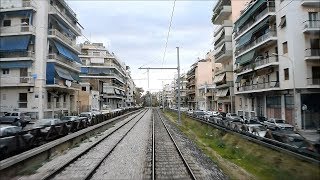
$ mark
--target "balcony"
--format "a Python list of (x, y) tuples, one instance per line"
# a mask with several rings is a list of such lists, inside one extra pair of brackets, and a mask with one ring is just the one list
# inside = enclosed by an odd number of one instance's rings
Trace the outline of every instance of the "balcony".
[(227, 20), (229, 16), (232, 12), (231, 3), (230, 0), (228, 3), (224, 3), (224, 5), (220, 5), (220, 4), (216, 6), (220, 6), (216, 9), (214, 9), (214, 13), (212, 19), (213, 24), (222, 24), (223, 20)]
[(301, 0), (301, 5), (311, 7), (320, 7), (320, 5), (319, 0)]
[(71, 82), (70, 86), (67, 86), (66, 84), (66, 80), (55, 78), (54, 79), (54, 83), (52, 84), (47, 84), (46, 87), (55, 89), (56, 88), (66, 89), (71, 90), (77, 90), (81, 89), (81, 85), (73, 82)]
[(60, 54), (55, 53), (51, 53), (49, 54), (48, 55), (48, 61), (46, 62), (54, 62), (62, 66), (72, 70), (75, 71), (79, 72), (81, 71), (80, 68), (81, 70), (81, 65), (79, 65), (79, 64), (72, 61), (68, 60), (62, 56), (58, 55)]
[(23, 52), (10, 52), (0, 53), (1, 62), (2, 61), (16, 61), (25, 60), (29, 61), (30, 60), (34, 60), (35, 56), (33, 55), (35, 55), (33, 51), (27, 51)]
[(225, 66), (221, 69), (220, 69), (217, 71), (216, 71), (215, 75), (221, 74), (227, 72), (233, 72), (233, 66), (231, 65), (227, 65)]
[[(233, 54), (232, 50), (226, 50), (226, 48), (224, 47), (214, 55), (215, 59), (216, 64), (217, 63), (221, 63), (226, 60), (232, 58)], [(225, 46), (224, 44), (223, 46)]]
[(80, 36), (81, 34), (81, 30), (77, 25), (76, 19), (73, 19), (68, 16), (65, 11), (61, 10), (58, 10), (60, 9), (56, 7), (51, 5), (50, 7), (49, 14), (53, 15), (60, 19), (61, 19), (68, 24), (69, 28), (70, 26), (71, 28), (76, 34), (76, 35)]
[(69, 47), (75, 51), (76, 51), (79, 55), (81, 51), (81, 48), (76, 44), (76, 40), (73, 40), (60, 32), (56, 29), (50, 29), (48, 33), (48, 38), (52, 38), (59, 41), (60, 42)]
[(233, 24), (231, 20), (224, 20), (221, 25), (214, 33), (214, 37), (216, 37), (224, 28), (228, 27), (232, 28)]
[(248, 93), (255, 92), (260, 92), (274, 90), (279, 89), (279, 81), (269, 81), (271, 82), (259, 83), (252, 83), (246, 82), (244, 85), (240, 86), (237, 87), (237, 91), (240, 92), (244, 92)]
[(248, 73), (254, 71), (252, 70), (256, 70), (271, 66), (275, 66), (279, 65), (278, 58), (278, 57), (271, 56), (273, 57), (264, 58), (260, 56), (258, 56), (255, 60), (255, 61), (246, 65), (242, 66), (237, 69), (236, 70), (237, 75), (240, 75)]
[(0, 86), (3, 87), (7, 87), (22, 86), (26, 87), (33, 86), (35, 85), (34, 78), (32, 77), (19, 77), (5, 76), (1, 76), (0, 81)]
[(305, 60), (320, 60), (320, 49), (306, 49), (305, 52)]
[(19, 2), (15, 2), (13, 6), (10, 2), (9, 4), (10, 4), (9, 6), (3, 2), (1, 3), (0, 12), (18, 11), (21, 10), (31, 10), (36, 11), (36, 10), (35, 6), (34, 6), (32, 1), (27, 1), (23, 0), (22, 2), (22, 0)]
[(307, 78), (307, 85), (316, 85), (320, 86), (320, 78)]
[(268, 42), (272, 41), (276, 43), (277, 39), (277, 35), (276, 31), (270, 31), (265, 34), (259, 37), (250, 43), (239, 48), (236, 48), (235, 56), (236, 55), (238, 57), (242, 55), (251, 50), (263, 45), (268, 44)]
[(305, 33), (320, 33), (320, 20), (306, 20), (308, 21), (304, 21), (303, 24), (304, 24), (303, 31)]
[(225, 33), (223, 33), (220, 38), (215, 40), (214, 46), (217, 47), (221, 46), (223, 43), (230, 42), (232, 41), (232, 37), (230, 36), (226, 36)]
[(264, 19), (269, 16), (274, 16), (276, 15), (275, 11), (275, 7), (268, 7), (265, 9), (256, 16), (255, 16), (254, 20), (247, 23), (236, 32), (234, 36), (234, 39), (237, 40), (239, 36), (245, 33), (253, 27), (257, 25), (259, 23)]
[(35, 27), (31, 25), (19, 25), (17, 26), (10, 26), (0, 27), (1, 36), (5, 36), (20, 35), (26, 35), (30, 34), (35, 35)]
[(233, 81), (224, 81), (221, 83), (216, 84), (216, 88), (218, 89), (230, 87), (233, 87)]

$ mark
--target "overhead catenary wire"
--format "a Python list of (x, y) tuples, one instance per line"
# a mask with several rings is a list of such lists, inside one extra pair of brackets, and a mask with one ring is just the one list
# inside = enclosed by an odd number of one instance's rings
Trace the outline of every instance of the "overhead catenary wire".
[(168, 31), (166, 39), (165, 47), (163, 55), (162, 64), (162, 68), (165, 61), (165, 57), (167, 50), (168, 42), (171, 30), (172, 22), (174, 13), (176, 0), (174, 0), (173, 5), (172, 11), (171, 15), (170, 20)]

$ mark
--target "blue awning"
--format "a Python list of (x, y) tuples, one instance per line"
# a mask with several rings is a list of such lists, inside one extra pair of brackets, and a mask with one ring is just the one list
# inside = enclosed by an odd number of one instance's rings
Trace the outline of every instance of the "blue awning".
[(55, 80), (54, 82), (55, 74), (55, 64), (53, 63), (47, 63), (46, 72), (46, 84), (54, 84)]
[(89, 68), (87, 67), (81, 67), (81, 73), (86, 74), (88, 74), (89, 70)]
[(235, 64), (237, 64), (242, 65), (250, 62), (254, 59), (255, 53), (256, 51), (254, 50), (252, 50), (243, 55), (237, 58), (236, 59)]
[(81, 64), (82, 64), (79, 57), (77, 56), (79, 55), (77, 55), (61, 44), (55, 41), (53, 41), (55, 45), (58, 50), (59, 54), (63, 56), (68, 59), (68, 60), (77, 62)]
[(55, 70), (59, 77), (63, 78), (64, 79), (72, 81), (74, 80), (72, 77), (72, 76), (69, 71), (64, 69), (57, 66), (55, 66)]
[(9, 61), (5, 62), (0, 62), (0, 69), (7, 69), (22, 68), (27, 68), (32, 66), (32, 61)]
[(23, 51), (27, 51), (28, 46), (30, 41), (31, 35), (26, 35), (22, 36), (10, 36), (0, 37), (0, 52), (10, 52)]
[(68, 25), (61, 21), (60, 21), (52, 16), (51, 15), (52, 20), (56, 22), (59, 27), (66, 33), (70, 36), (74, 36), (72, 37), (77, 36), (70, 30), (72, 29), (68, 28)]

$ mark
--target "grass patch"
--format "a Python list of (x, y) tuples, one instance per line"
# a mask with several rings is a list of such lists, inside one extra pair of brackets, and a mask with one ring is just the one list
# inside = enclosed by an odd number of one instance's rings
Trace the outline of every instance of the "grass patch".
[[(181, 117), (181, 126), (177, 126), (183, 133), (196, 143), (199, 148), (205, 153), (232, 179), (282, 179), (280, 180), (287, 179), (293, 180), (298, 179), (320, 179), (320, 166), (306, 162), (286, 154), (264, 147), (244, 139), (238, 136), (230, 134), (221, 130), (216, 129), (212, 127), (191, 119), (184, 114)], [(169, 111), (164, 111), (166, 117), (176, 124), (177, 113)], [(236, 173), (235, 171), (235, 167), (240, 167)]]

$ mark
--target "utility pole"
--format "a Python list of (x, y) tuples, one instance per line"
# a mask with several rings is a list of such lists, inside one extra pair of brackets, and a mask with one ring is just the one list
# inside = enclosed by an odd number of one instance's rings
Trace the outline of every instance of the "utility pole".
[(179, 47), (175, 47), (177, 48), (177, 63), (178, 79), (178, 124), (181, 125), (181, 118), (180, 103), (181, 99), (180, 98), (180, 80), (181, 82), (180, 75), (180, 69), (179, 54)]

